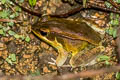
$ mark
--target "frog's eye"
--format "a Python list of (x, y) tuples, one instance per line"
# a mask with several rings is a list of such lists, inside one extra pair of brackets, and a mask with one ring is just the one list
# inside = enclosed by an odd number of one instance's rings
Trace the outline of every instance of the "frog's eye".
[(41, 35), (46, 36), (49, 32), (49, 30), (45, 28), (41, 28), (40, 31)]
[(46, 36), (48, 33), (49, 32), (41, 31), (40, 32), (41, 35)]

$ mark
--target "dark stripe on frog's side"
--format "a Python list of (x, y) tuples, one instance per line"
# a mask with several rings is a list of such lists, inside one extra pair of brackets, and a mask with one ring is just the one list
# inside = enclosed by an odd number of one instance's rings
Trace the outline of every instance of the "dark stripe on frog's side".
[(84, 22), (76, 21), (67, 20), (63, 19), (53, 19), (55, 20), (51, 20), (44, 22), (39, 23), (39, 27), (40, 25), (42, 29), (42, 27), (49, 29), (51, 33), (54, 33), (58, 35), (59, 36), (60, 36), (74, 40), (84, 40), (89, 42), (90, 43), (95, 44), (93, 45), (98, 45), (101, 40), (100, 35), (96, 32), (89, 26)]

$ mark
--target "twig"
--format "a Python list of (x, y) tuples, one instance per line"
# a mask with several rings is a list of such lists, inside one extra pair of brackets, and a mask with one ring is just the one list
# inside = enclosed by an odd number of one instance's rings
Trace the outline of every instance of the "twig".
[(89, 70), (80, 72), (76, 74), (71, 73), (62, 75), (60, 76), (54, 76), (58, 74), (56, 73), (52, 73), (45, 75), (41, 76), (43, 75), (35, 76), (29, 76), (31, 75), (27, 76), (18, 75), (14, 76), (7, 76), (1, 75), (1, 72), (0, 75), (0, 80), (11, 80), (9, 79), (16, 80), (69, 80), (74, 79), (75, 80), (75, 78), (84, 78), (93, 77), (97, 75), (104, 75), (105, 73), (118, 72), (120, 69), (120, 65), (117, 66), (113, 66), (109, 67), (96, 70)]
[(42, 14), (38, 12), (29, 10), (30, 9), (27, 9), (24, 7), (20, 5), (13, 0), (11, 0), (14, 4), (20, 7), (23, 11), (27, 12), (32, 15), (34, 15), (40, 17), (41, 17)]
[(8, 19), (0, 19), (0, 22), (15, 22), (16, 23), (21, 22), (23, 21), (19, 21)]
[[(83, 6), (79, 6), (79, 7), (71, 10), (66, 13), (56, 15), (52, 15), (52, 14), (48, 16), (55, 17), (69, 17), (69, 16), (78, 12), (82, 10), (82, 9), (88, 9), (93, 8), (102, 10), (108, 12), (112, 12), (120, 14), (120, 11), (119, 10), (115, 10), (113, 9), (107, 8), (104, 6), (101, 5), (103, 4), (95, 3), (89, 3), (91, 2), (86, 3), (87, 7), (85, 8)], [(11, 0), (13, 3), (21, 8), (22, 8), (23, 11), (27, 12), (32, 15), (34, 15), (40, 17), (41, 17), (42, 14), (40, 12), (32, 11), (23, 7), (24, 6), (21, 6), (13, 0)]]
[(53, 15), (49, 15), (52, 17), (69, 17), (69, 16), (78, 12), (82, 10), (83, 9), (88, 9), (93, 8), (102, 10), (108, 12), (112, 12), (120, 14), (120, 11), (119, 10), (115, 10), (113, 9), (107, 8), (104, 6), (101, 5), (103, 4), (93, 3), (87, 3), (86, 5), (88, 6), (85, 8), (82, 6), (79, 7), (69, 11), (69, 12), (63, 14)]
[(92, 3), (90, 4), (91, 8), (99, 9), (107, 12), (111, 12), (120, 14), (120, 11), (118, 10), (114, 10), (114, 8), (110, 9), (111, 8), (106, 8), (106, 7), (101, 5), (101, 4), (96, 3)]
[(8, 6), (8, 8), (9, 6), (11, 10), (15, 13), (16, 12), (14, 8), (8, 3), (6, 3)]
[(112, 4), (112, 6), (116, 7), (114, 8), (120, 9), (120, 6), (112, 0), (107, 0), (108, 2)]
[(119, 65), (120, 63), (120, 27), (117, 31), (117, 37), (116, 41), (117, 49), (117, 57)]
[[(86, 9), (82, 6), (79, 6), (79, 7), (71, 10), (66, 13), (55, 15), (57, 14), (53, 15), (49, 15), (52, 17), (58, 17), (62, 18), (62, 17), (66, 18), (64, 17), (69, 17), (69, 16), (74, 14), (82, 10), (82, 9)], [(88, 6), (89, 6), (89, 5), (88, 4)]]
[(84, 78), (93, 77), (97, 75), (102, 75), (106, 73), (116, 72), (120, 70), (120, 65), (116, 66), (113, 66), (108, 68), (104, 68), (97, 70), (93, 70), (83, 71), (76, 74), (69, 74), (71, 73), (63, 75), (62, 76), (58, 76), (52, 80), (66, 80), (78, 78)]

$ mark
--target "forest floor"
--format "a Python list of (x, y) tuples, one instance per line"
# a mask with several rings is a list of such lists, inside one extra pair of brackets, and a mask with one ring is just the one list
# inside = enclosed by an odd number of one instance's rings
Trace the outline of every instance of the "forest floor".
[[(25, 12), (19, 7), (14, 4), (9, 0), (8, 1), (2, 0), (4, 1), (0, 1), (0, 70), (0, 74), (11, 75), (29, 75), (33, 76), (46, 75), (50, 76), (55, 75), (62, 75), (68, 73), (77, 73), (81, 71), (95, 69), (99, 69), (107, 67), (116, 65), (117, 64), (116, 51), (116, 45), (115, 40), (116, 36), (115, 32), (116, 30), (116, 26), (119, 26), (119, 22), (118, 25), (116, 22), (115, 27), (113, 27), (109, 28), (110, 24), (111, 23), (113, 19), (117, 19), (116, 17), (120, 15), (113, 13), (109, 13), (93, 9), (83, 10), (74, 15), (67, 18), (68, 19), (74, 19), (78, 18), (82, 16), (84, 17), (92, 20), (101, 27), (106, 29), (104, 30), (107, 31), (106, 28), (107, 28), (109, 32), (106, 32), (104, 38), (103, 38), (105, 49), (104, 53), (97, 59), (97, 63), (91, 66), (82, 67), (77, 67), (73, 69), (71, 68), (73, 67), (60, 67), (60, 68), (55, 65), (49, 64), (49, 62), (52, 62), (51, 58), (56, 59), (58, 55), (57, 51), (54, 48), (42, 41), (32, 33), (31, 32), (31, 26), (34, 22), (36, 17), (26, 12)], [(51, 0), (48, 2), (44, 0), (39, 0), (34, 7), (30, 7), (29, 2), (26, 0), (21, 0), (16, 2), (29, 9), (32, 10), (47, 14), (59, 14), (64, 13), (80, 5), (71, 6), (69, 3), (64, 3), (59, 0)], [(95, 76), (91, 78), (86, 78), (82, 80), (116, 80), (116, 76), (120, 76), (118, 72), (116, 73), (112, 72), (114, 73), (105, 74), (100, 76)], [(81, 80), (80, 78), (76, 79), (73, 80)], [(110, 33), (110, 30), (114, 32)], [(112, 16), (113, 18), (110, 17)]]

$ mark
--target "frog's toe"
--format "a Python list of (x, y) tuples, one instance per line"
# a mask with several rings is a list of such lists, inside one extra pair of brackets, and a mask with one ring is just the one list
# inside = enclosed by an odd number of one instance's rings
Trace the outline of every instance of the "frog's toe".
[(48, 62), (48, 64), (55, 65), (56, 65), (56, 60), (53, 58), (50, 59), (54, 62)]

